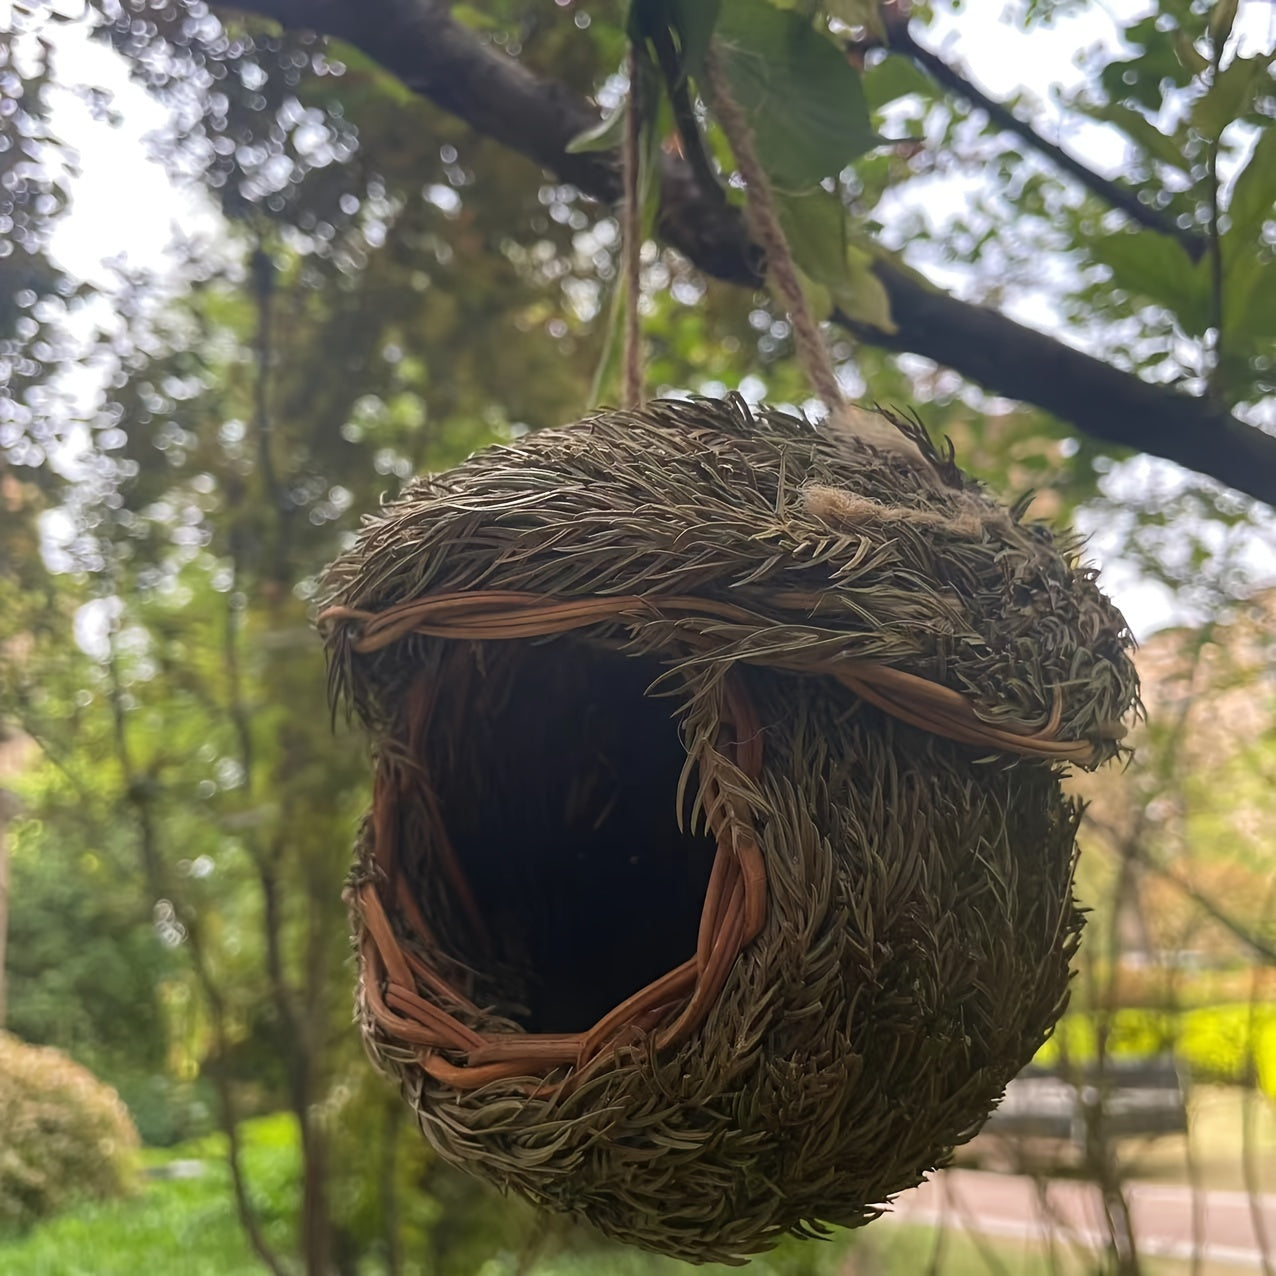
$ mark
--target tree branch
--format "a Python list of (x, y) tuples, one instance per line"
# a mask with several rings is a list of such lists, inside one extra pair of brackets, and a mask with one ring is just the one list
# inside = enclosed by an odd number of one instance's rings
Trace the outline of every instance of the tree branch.
[(1013, 320), (991, 308), (964, 302), (924, 283), (904, 269), (884, 260), (872, 267), (886, 289), (898, 332), (887, 334), (837, 314), (833, 320), (863, 340), (887, 349), (922, 354), (1002, 396), (1033, 403), (1093, 438), (1169, 459), (1270, 504), (1276, 504), (1276, 437), (1241, 422), (1221, 406), (1142, 379)]
[[(922, 283), (901, 267), (882, 261), (873, 267), (889, 293), (897, 331), (891, 335), (835, 314), (832, 319), (870, 344), (932, 358), (995, 393), (1032, 403), (1067, 421), (1093, 439), (1167, 458), (1266, 502), (1276, 505), (1276, 439), (1208, 402), (1140, 379), (982, 306), (966, 303)], [(521, 63), (485, 43), (455, 20), (440, 0), (236, 0), (236, 9), (347, 41), (384, 66), (412, 90), (605, 204), (619, 200), (621, 176), (614, 156), (566, 151), (570, 140), (599, 121), (595, 110), (564, 86), (539, 78)], [(761, 283), (760, 254), (749, 238), (739, 209), (701, 191), (685, 160), (663, 157), (660, 234), (708, 276), (754, 288)]]
[[(439, 0), (235, 0), (219, 7), (272, 19), (285, 28), (307, 29), (350, 43), (392, 73), (404, 86), (601, 202), (615, 205), (622, 196), (619, 155), (597, 152), (570, 153), (566, 147), (577, 135), (599, 124), (598, 110), (563, 85), (538, 77), (522, 63), (486, 43), (451, 16), (449, 6)], [(662, 199), (658, 229), (662, 237), (706, 273), (729, 282), (757, 286), (762, 280), (761, 255), (751, 244), (738, 209), (700, 190), (689, 165), (678, 156), (662, 156)]]
[(998, 128), (1019, 137), (1059, 168), (1075, 178), (1088, 190), (1144, 227), (1177, 240), (1193, 261), (1199, 260), (1206, 251), (1206, 239), (1196, 231), (1179, 227), (1172, 218), (1140, 201), (1134, 191), (1097, 173), (1056, 144), (1047, 140), (1032, 125), (1015, 114), (1010, 108), (990, 97), (936, 53), (917, 43), (910, 33), (907, 16), (886, 14), (887, 47), (911, 58), (939, 84), (960, 96), (985, 113)]
[(665, 24), (660, 23), (650, 37), (671, 104), (675, 124), (680, 137), (684, 156), (692, 170), (702, 195), (725, 201), (725, 196), (705, 148), (696, 116), (687, 77), (683, 72), (670, 30)]

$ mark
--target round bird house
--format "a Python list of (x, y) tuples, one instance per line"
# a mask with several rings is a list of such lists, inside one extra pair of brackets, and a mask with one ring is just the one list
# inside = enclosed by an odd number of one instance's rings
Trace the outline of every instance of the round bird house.
[(738, 1259), (791, 1232), (865, 1223), (973, 1134), (1060, 1015), (1081, 923), (1071, 895), (1078, 810), (1061, 789), (1062, 769), (1112, 757), (1137, 693), (1126, 626), (1068, 544), (987, 498), (907, 422), (919, 464), (731, 397), (610, 412), (481, 453), (447, 473), (419, 480), (366, 525), (355, 547), (330, 568), (324, 626), (335, 693), (347, 699), (374, 737), (377, 777), (350, 884), (362, 1028), (373, 1058), (397, 1077), (429, 1140), (445, 1159), (626, 1241), (692, 1260)]

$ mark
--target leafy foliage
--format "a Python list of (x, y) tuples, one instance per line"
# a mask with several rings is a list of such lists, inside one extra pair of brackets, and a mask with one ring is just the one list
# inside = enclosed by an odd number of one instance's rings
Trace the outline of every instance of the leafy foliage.
[(132, 874), (120, 865), (129, 853), (117, 837), (81, 851), (71, 872), (57, 842), (62, 837), (77, 845), (90, 829), (54, 800), (43, 819), (28, 819), (17, 825), (10, 888), (19, 905), (10, 927), (8, 973), (15, 994), (8, 1005), (7, 1027), (26, 1041), (57, 1046), (93, 1069), (123, 1094), (147, 1142), (174, 1142), (184, 1121), (198, 1118), (198, 1108), (185, 1108), (167, 1074), (170, 1026), (164, 1000), (181, 970), (174, 954), (161, 943), (152, 917), (138, 897)]
[(793, 10), (780, 10), (763, 0), (735, 0), (724, 8), (715, 31), (724, 72), (733, 96), (745, 106), (759, 158), (777, 188), (792, 191), (808, 189), (833, 176), (875, 144), (859, 78), (834, 45)]
[(1186, 1008), (1180, 1011), (1125, 1006), (1102, 1018), (1088, 1012), (1066, 1016), (1057, 1032), (1038, 1054), (1036, 1062), (1045, 1066), (1081, 1067), (1095, 1062), (1101, 1051), (1112, 1060), (1141, 1060), (1171, 1051), (1196, 1081), (1260, 1086), (1267, 1095), (1276, 1095), (1276, 1009), (1269, 1004), (1228, 1003)]

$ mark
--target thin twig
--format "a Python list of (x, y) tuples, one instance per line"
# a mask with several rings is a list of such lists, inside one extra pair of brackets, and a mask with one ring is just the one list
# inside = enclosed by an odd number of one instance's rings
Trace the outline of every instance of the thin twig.
[[(1255, 966), (1251, 971), (1246, 1034), (1246, 1062), (1252, 1073), (1242, 1095), (1242, 1168), (1252, 1228), (1259, 1247), (1263, 1276), (1273, 1276), (1272, 1249), (1263, 1203), (1261, 1177), (1257, 1156), (1254, 1125), (1255, 1105), (1255, 1088), (1259, 1082), (1257, 1054), (1255, 1046), (1257, 1010), (1261, 999), (1260, 969)], [(1269, 887), (1262, 912), (1263, 916), (1270, 916), (1276, 889), (1275, 880)]]
[(934, 1237), (925, 1276), (941, 1276), (948, 1235), (949, 1193), (945, 1190), (940, 1193), (940, 1208), (939, 1217), (934, 1228)]
[(1103, 1083), (1108, 1064), (1109, 1048), (1117, 1006), (1118, 953), (1122, 910), (1128, 900), (1134, 881), (1134, 861), (1125, 855), (1120, 857), (1107, 938), (1108, 961), (1104, 988), (1099, 991), (1094, 948), (1088, 948), (1085, 971), (1090, 987), (1090, 997), (1096, 1029), (1096, 1069), (1098, 1100), (1092, 1104), (1083, 1102), (1086, 1167), (1099, 1190), (1110, 1250), (1118, 1276), (1140, 1276), (1141, 1266), (1133, 1217), (1120, 1165), (1107, 1124), (1107, 1092)]
[(269, 406), (269, 372), (272, 362), (272, 306), (275, 289), (275, 263), (260, 242), (250, 257), (250, 265), (257, 321), (255, 336), (255, 373), (253, 385), (253, 422), (258, 454), (258, 467), (269, 507), (277, 516), (269, 575), (277, 587), (288, 580), (288, 569), (290, 521), (288, 516), (290, 505), (275, 468), (272, 443), (273, 427)]
[(1265, 965), (1276, 967), (1276, 947), (1261, 938), (1225, 911), (1202, 892), (1168, 866), (1159, 862), (1139, 846), (1131, 846), (1125, 850), (1159, 877), (1168, 882), (1244, 945)]
[(1008, 1270), (998, 1254), (996, 1249), (986, 1238), (979, 1228), (977, 1216), (958, 1188), (956, 1180), (949, 1175), (943, 1179), (944, 1194), (948, 1199), (946, 1205), (951, 1204), (956, 1210), (964, 1232), (978, 1253), (988, 1271), (995, 1276), (1009, 1276)]
[[(278, 832), (266, 845), (250, 830), (241, 840), (256, 870), (262, 901), (261, 918), (269, 991), (282, 1028), (289, 1095), (298, 1126), (302, 1153), (301, 1241), (306, 1272), (318, 1276), (327, 1271), (332, 1232), (326, 1202), (326, 1158), (324, 1139), (313, 1112), (316, 1069), (314, 1057), (312, 1007), (289, 980), (284, 949), (284, 903), (281, 872), (285, 849), (284, 840)], [(290, 584), (289, 557), (290, 507), (274, 470), (270, 442), (274, 428), (269, 410), (272, 363), (272, 302), (274, 294), (274, 265), (260, 244), (252, 258), (254, 297), (257, 306), (256, 363), (254, 383), (254, 411), (263, 481), (275, 519), (272, 539), (273, 555), (263, 568), (267, 581), (275, 587), (271, 599), (277, 601)], [(224, 652), (229, 711), (239, 743), (245, 791), (255, 789), (253, 740), (247, 706), (243, 702), (239, 649), (240, 620), (233, 606), (228, 608), (224, 638)], [(304, 967), (312, 994), (322, 975), (315, 926), (311, 924)], [(241, 545), (232, 537), (232, 566), (236, 588), (244, 567)]]
[[(1191, 1196), (1191, 1276), (1202, 1276), (1203, 1271), (1207, 1204), (1199, 1159), (1194, 1151), (1194, 1124), (1189, 1120), (1184, 1139), (1184, 1165)], [(1157, 966), (1164, 975), (1164, 1004), (1175, 1030), (1171, 1048), (1176, 1056), (1180, 1053), (1184, 1007), (1179, 990), (1181, 963), (1165, 959), (1165, 946), (1157, 945)], [(1203, 922), (1198, 913), (1193, 913), (1178, 933), (1170, 950), (1175, 954), (1186, 951), (1191, 947), (1196, 929)], [(1145, 947), (1152, 948), (1152, 942), (1145, 940)]]
[(1209, 239), (1208, 254), (1210, 274), (1210, 325), (1215, 331), (1209, 380), (1211, 392), (1220, 399), (1220, 378), (1224, 354), (1224, 282), (1221, 246), (1218, 158), (1219, 144), (1216, 139), (1210, 142), (1208, 157), (1209, 216)]
[(987, 95), (958, 70), (934, 52), (917, 43), (909, 31), (907, 17), (888, 15), (886, 25), (888, 47), (909, 57), (927, 72), (937, 83), (962, 97), (987, 115), (998, 128), (1019, 137), (1034, 149), (1077, 180), (1088, 190), (1144, 227), (1177, 240), (1194, 262), (1206, 252), (1206, 242), (1199, 233), (1182, 228), (1162, 212), (1140, 201), (1134, 191), (1100, 175), (1056, 144), (1047, 140), (1028, 122), (1020, 118), (1011, 109)]
[[(1221, 136), (1209, 138), (1207, 162), (1207, 176), (1209, 203), (1208, 253), (1210, 277), (1210, 324), (1214, 332), (1211, 367), (1207, 378), (1209, 393), (1222, 403), (1222, 370), (1224, 351), (1224, 284), (1220, 222), (1220, 184), (1218, 166)], [(1211, 85), (1217, 82), (1220, 73), (1222, 56), (1226, 46), (1224, 41), (1215, 40), (1211, 61)]]
[(398, 1193), (398, 1149), (404, 1106), (392, 1096), (387, 1096), (379, 1169), (382, 1228), (386, 1244), (386, 1276), (402, 1276), (404, 1255), (404, 1248), (400, 1225), (400, 1211)]
[(830, 353), (821, 336), (802, 289), (797, 270), (776, 212), (771, 185), (758, 159), (746, 116), (731, 94), (716, 53), (711, 49), (706, 59), (707, 81), (712, 94), (714, 111), (730, 145), (746, 187), (750, 224), (765, 253), (768, 271), (772, 275), (793, 327), (796, 351), (812, 390), (831, 411), (842, 407), (845, 402)]

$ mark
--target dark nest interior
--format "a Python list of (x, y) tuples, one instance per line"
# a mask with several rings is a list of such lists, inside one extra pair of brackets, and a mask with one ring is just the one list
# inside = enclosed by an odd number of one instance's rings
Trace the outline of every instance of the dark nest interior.
[[(688, 959), (695, 952), (698, 926), (716, 846), (713, 837), (678, 821), (677, 795), (686, 757), (676, 721), (677, 697), (647, 692), (665, 670), (661, 665), (568, 637), (536, 642), (457, 643), (449, 653), (424, 738), (424, 763), (438, 802), (438, 819), (473, 900), (480, 927), (457, 928), (458, 892), (439, 888), (447, 876), (426, 856), (414, 874), (425, 916), (458, 950), (447, 954), (474, 971), (473, 996), (535, 1033), (584, 1032), (626, 998)], [(688, 808), (697, 783), (694, 774), (686, 788)]]

